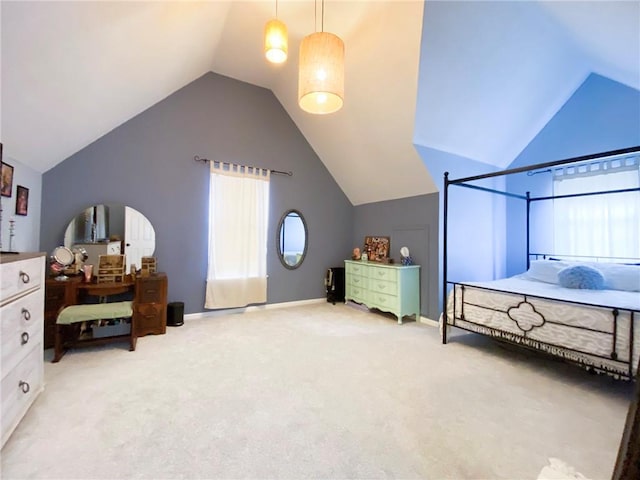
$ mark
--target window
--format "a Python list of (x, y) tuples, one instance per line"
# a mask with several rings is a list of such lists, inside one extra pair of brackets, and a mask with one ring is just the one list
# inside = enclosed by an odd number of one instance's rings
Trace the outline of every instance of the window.
[[(630, 258), (640, 258), (640, 191), (562, 198), (556, 198), (553, 203), (554, 217), (554, 254), (561, 255)], [(566, 167), (554, 171), (554, 196), (591, 192), (640, 188), (640, 174), (637, 157), (625, 159), (609, 160), (586, 165)]]
[(209, 241), (208, 266), (205, 308), (229, 308), (246, 306), (250, 303), (266, 303), (267, 281), (266, 263), (268, 223), (270, 170), (211, 162), (209, 217)]

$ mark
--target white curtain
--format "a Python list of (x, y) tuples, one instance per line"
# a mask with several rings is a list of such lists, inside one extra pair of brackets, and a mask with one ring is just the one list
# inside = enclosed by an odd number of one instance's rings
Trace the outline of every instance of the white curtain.
[[(632, 192), (558, 199), (554, 199), (554, 253), (567, 255), (628, 258), (640, 258), (640, 192)], [(571, 173), (554, 178), (554, 196), (569, 194), (633, 188), (637, 188), (640, 182), (637, 161), (635, 167), (614, 169), (609, 173), (581, 172), (577, 170)]]
[(207, 277), (205, 308), (211, 309), (241, 307), (249, 304), (266, 302), (267, 282), (266, 260), (267, 248), (270, 170), (211, 162), (210, 181), (208, 270)]

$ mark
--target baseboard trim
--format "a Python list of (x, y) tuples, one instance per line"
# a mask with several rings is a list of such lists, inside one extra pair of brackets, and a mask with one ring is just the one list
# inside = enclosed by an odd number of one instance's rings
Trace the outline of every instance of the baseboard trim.
[(433, 327), (439, 327), (439, 322), (423, 316), (420, 316), (420, 323)]
[[(184, 320), (192, 320), (218, 317), (233, 314), (239, 314), (256, 311), (260, 311), (309, 305), (323, 303), (327, 302), (326, 298), (311, 299), (262, 305), (237, 308), (225, 309), (187, 314), (184, 316)], [(428, 326), (435, 327), (440, 327), (438, 322), (424, 316), (420, 316), (419, 322)], [(357, 308), (359, 307), (365, 311), (369, 309), (353, 302), (348, 302), (348, 305)]]
[(184, 316), (184, 320), (191, 320), (217, 317), (232, 314), (239, 314), (256, 311), (261, 311), (299, 306), (309, 305), (326, 302), (326, 298), (319, 298), (317, 299), (312, 299), (278, 303), (244, 307), (238, 308), (222, 309), (188, 314)]

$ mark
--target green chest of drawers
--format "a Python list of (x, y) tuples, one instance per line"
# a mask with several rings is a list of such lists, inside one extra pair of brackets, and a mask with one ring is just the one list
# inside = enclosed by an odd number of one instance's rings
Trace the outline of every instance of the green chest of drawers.
[(345, 301), (351, 300), (369, 307), (392, 313), (398, 318), (398, 323), (402, 323), (402, 318), (407, 315), (414, 315), (417, 321), (420, 315), (420, 301), (419, 278), (420, 267), (416, 265), (408, 266), (400, 266), (345, 260)]

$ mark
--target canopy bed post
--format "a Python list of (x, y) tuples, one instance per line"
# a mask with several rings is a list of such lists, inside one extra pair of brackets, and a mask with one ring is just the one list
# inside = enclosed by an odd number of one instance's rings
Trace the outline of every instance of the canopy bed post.
[(531, 200), (530, 193), (528, 190), (526, 193), (526, 265), (527, 271), (530, 267), (530, 206)]
[[(447, 227), (448, 205), (449, 172), (444, 172), (444, 188), (443, 211), (443, 271), (442, 306), (443, 312), (446, 312), (447, 296)], [(442, 339), (443, 344), (447, 344), (446, 318), (443, 318)]]

